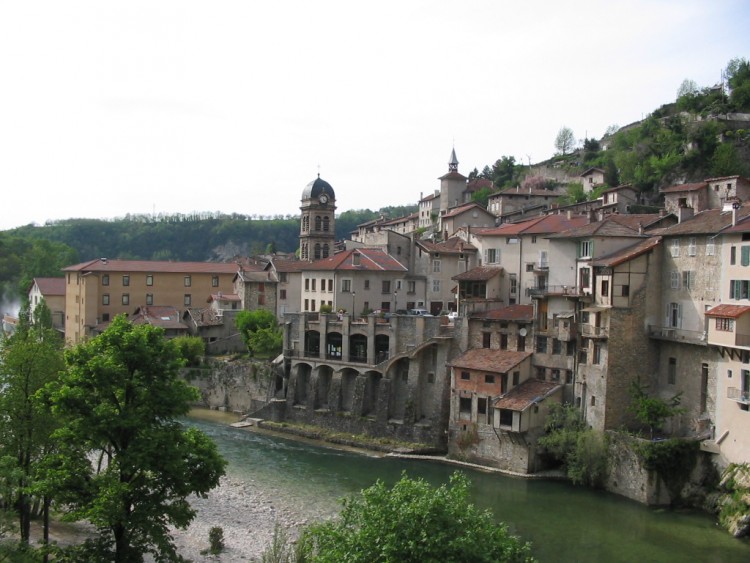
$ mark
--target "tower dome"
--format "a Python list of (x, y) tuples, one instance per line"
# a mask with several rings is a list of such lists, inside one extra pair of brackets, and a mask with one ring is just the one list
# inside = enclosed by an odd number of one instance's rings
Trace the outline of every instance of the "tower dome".
[(317, 198), (324, 194), (331, 200), (335, 199), (335, 194), (333, 189), (329, 183), (322, 179), (319, 176), (307, 185), (303, 191), (301, 200)]

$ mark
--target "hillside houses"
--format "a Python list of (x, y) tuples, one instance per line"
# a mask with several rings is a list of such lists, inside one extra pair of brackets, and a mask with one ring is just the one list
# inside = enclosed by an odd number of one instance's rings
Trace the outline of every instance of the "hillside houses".
[[(265, 308), (277, 315), (284, 334), (283, 377), (275, 398), (259, 416), (330, 426), (343, 431), (412, 440), (482, 463), (526, 474), (544, 468), (536, 443), (551, 405), (562, 402), (578, 406), (588, 426), (601, 431), (638, 427), (629, 406), (633, 384), (643, 385), (650, 395), (668, 400), (679, 395), (684, 412), (666, 422), (664, 433), (697, 440), (719, 465), (750, 460), (750, 442), (744, 431), (750, 419), (750, 218), (750, 181), (736, 175), (662, 189), (666, 207), (658, 214), (631, 214), (640, 194), (630, 185), (604, 190), (600, 199), (562, 208), (532, 197), (552, 197), (551, 191), (523, 194), (524, 204), (510, 212), (519, 190), (499, 192), (505, 222), (469, 199), (472, 192), (452, 150), (448, 173), (439, 178), (440, 190), (420, 199), (418, 213), (398, 219), (380, 218), (360, 225), (345, 244), (334, 240), (336, 195), (329, 184), (318, 177), (302, 190), (299, 258), (274, 258), (225, 264), (97, 260), (65, 268), (65, 331), (71, 344), (102, 330), (115, 313), (146, 316), (157, 307), (173, 307), (179, 315), (166, 315), (175, 334), (182, 331), (175, 320), (205, 340), (214, 354), (241, 348), (232, 320), (238, 311)], [(511, 217), (531, 203), (547, 208), (541, 215)], [(583, 179), (597, 185), (596, 169)]]

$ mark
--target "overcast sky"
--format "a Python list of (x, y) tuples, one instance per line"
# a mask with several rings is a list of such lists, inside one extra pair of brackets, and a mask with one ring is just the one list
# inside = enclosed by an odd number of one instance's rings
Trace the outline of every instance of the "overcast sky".
[(265, 2), (241, 1), (38, 1), (0, 0), (0, 183), (3, 200), (0, 229), (73, 217), (121, 217), (128, 213), (216, 211), (250, 214), (298, 214), (301, 191), (318, 173), (335, 188), (339, 211), (413, 203), (438, 186), (454, 144), (464, 175), (505, 155), (537, 163), (554, 153), (554, 138), (562, 125), (572, 128), (577, 138), (600, 137), (609, 125), (632, 123), (673, 98), (682, 80), (689, 77), (702, 86), (714, 85), (731, 57), (750, 57), (750, 4), (747, 0), (525, 1), (380, 1), (370, 2), (310, 0)]

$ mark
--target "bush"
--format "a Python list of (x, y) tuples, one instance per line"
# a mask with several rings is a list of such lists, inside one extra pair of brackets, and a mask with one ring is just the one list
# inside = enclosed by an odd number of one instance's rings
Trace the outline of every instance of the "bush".
[(219, 554), (225, 549), (223, 527), (212, 527), (209, 531), (209, 543), (210, 545), (209, 550), (211, 554)]
[(431, 561), (452, 562), (467, 561), (478, 562), (531, 561), (530, 545), (509, 534), (506, 525), (495, 523), (491, 514), (476, 508), (468, 499), (470, 482), (462, 473), (453, 473), (449, 484), (435, 488), (421, 479), (410, 479), (405, 475), (390, 489), (380, 480), (357, 496), (344, 500), (342, 513), (338, 519), (314, 525), (304, 530), (300, 542), (300, 554), (307, 561), (346, 561), (350, 563), (384, 561), (414, 562)]
[(200, 361), (205, 355), (205, 343), (202, 338), (193, 336), (181, 336), (173, 339), (172, 341), (177, 348), (180, 354), (185, 359), (187, 366), (195, 366), (199, 365)]

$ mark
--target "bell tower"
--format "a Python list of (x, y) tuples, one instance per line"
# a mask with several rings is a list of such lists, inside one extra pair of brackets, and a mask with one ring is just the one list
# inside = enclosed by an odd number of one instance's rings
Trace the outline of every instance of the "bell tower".
[(301, 260), (312, 261), (327, 258), (333, 254), (335, 239), (335, 194), (332, 187), (319, 176), (307, 185), (303, 191), (301, 199), (300, 238), (299, 256)]

